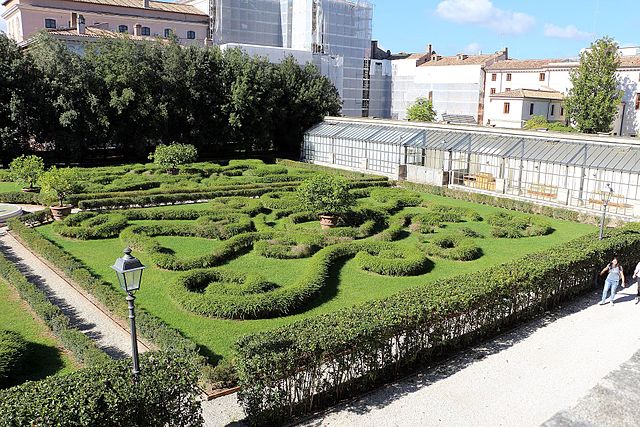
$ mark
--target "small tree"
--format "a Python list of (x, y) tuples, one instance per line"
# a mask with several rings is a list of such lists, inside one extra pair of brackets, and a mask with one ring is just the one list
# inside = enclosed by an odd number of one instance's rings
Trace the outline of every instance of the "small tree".
[(585, 133), (606, 132), (610, 131), (618, 107), (622, 97), (616, 72), (620, 62), (617, 43), (608, 37), (604, 37), (591, 44), (591, 48), (581, 54), (579, 67), (570, 72), (570, 79), (573, 86), (565, 102), (568, 115), (580, 131)]
[(44, 163), (41, 157), (33, 155), (27, 156), (23, 155), (16, 158), (10, 163), (10, 175), (13, 180), (28, 186), (29, 189), (33, 189), (34, 185), (38, 180), (44, 171)]
[(309, 209), (322, 215), (338, 215), (347, 212), (353, 204), (354, 200), (349, 190), (349, 186), (347, 180), (341, 176), (335, 175), (318, 174), (303, 182), (298, 189), (298, 196), (301, 202)]
[(78, 174), (76, 170), (71, 168), (58, 168), (54, 166), (44, 173), (40, 179), (40, 183), (42, 190), (43, 200), (49, 203), (58, 202), (59, 206), (63, 206), (64, 200), (65, 197), (77, 190), (78, 186), (77, 182), (78, 178)]
[(434, 110), (432, 101), (423, 97), (421, 97), (416, 99), (415, 103), (410, 106), (407, 110), (407, 117), (409, 121), (434, 122), (436, 115), (436, 111)]
[(169, 145), (164, 145), (162, 144), (157, 146), (154, 153), (149, 155), (149, 159), (153, 160), (157, 164), (161, 166), (165, 170), (174, 173), (177, 171), (178, 166), (194, 162), (197, 157), (197, 150), (193, 145), (187, 144), (173, 143)]

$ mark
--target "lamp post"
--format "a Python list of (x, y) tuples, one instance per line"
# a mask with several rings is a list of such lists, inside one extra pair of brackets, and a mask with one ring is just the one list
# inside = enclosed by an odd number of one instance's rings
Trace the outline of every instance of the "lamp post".
[(599, 234), (599, 240), (603, 240), (603, 232), (606, 214), (607, 207), (613, 193), (613, 189), (609, 183), (606, 184), (607, 189), (603, 192), (602, 196), (603, 206), (603, 210), (600, 223)]
[(128, 304), (131, 333), (133, 368), (132, 368), (134, 383), (138, 383), (139, 373), (140, 373), (135, 320), (134, 305), (135, 298), (133, 293), (140, 288), (142, 273), (145, 267), (139, 260), (131, 255), (131, 249), (128, 247), (124, 249), (124, 256), (116, 259), (114, 264), (111, 268), (115, 270), (120, 285), (127, 294), (126, 300)]

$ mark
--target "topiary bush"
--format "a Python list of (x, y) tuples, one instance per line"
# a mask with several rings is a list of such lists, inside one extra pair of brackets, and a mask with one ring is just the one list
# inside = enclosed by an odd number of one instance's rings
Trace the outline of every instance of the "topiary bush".
[(0, 329), (0, 388), (4, 388), (13, 385), (17, 383), (17, 377), (23, 374), (24, 364), (24, 358), (28, 349), (28, 344), (20, 334), (16, 332)]
[(304, 181), (298, 188), (297, 193), (301, 203), (309, 210), (318, 214), (335, 215), (344, 214), (351, 208), (354, 203), (354, 199), (349, 190), (349, 183), (345, 178), (335, 175), (318, 174)]
[(480, 258), (483, 254), (482, 249), (475, 244), (472, 239), (465, 237), (460, 234), (449, 233), (451, 234), (437, 234), (429, 239), (425, 247), (426, 252), (430, 255), (437, 256), (443, 258), (464, 261), (470, 261)]
[(157, 146), (154, 153), (149, 155), (149, 159), (166, 171), (173, 173), (177, 172), (179, 166), (194, 162), (197, 158), (197, 151), (194, 145), (188, 144), (173, 143), (169, 145), (164, 145), (162, 144)]
[(383, 275), (392, 276), (414, 276), (427, 273), (433, 267), (433, 263), (429, 260), (426, 253), (418, 248), (414, 248), (414, 250), (402, 249), (386, 245), (380, 245), (378, 246), (370, 246), (359, 252), (354, 259), (357, 265), (363, 270)]
[(505, 238), (518, 238), (547, 235), (552, 233), (554, 230), (550, 223), (545, 219), (529, 215), (516, 215), (504, 212), (500, 212), (492, 215), (487, 218), (487, 222), (492, 226), (491, 233), (492, 237)]

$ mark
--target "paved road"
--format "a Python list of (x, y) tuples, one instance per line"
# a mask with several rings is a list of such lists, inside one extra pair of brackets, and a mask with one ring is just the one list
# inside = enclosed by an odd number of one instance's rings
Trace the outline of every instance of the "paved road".
[[(383, 388), (304, 422), (306, 426), (523, 426), (537, 426), (553, 417), (557, 423), (548, 426), (581, 425), (604, 425), (598, 417), (585, 418), (592, 424), (581, 423), (584, 408), (591, 407), (593, 413), (605, 407), (610, 426), (640, 425), (640, 412), (618, 411), (622, 405), (638, 405), (638, 380), (629, 384), (628, 371), (635, 369), (635, 378), (640, 377), (640, 355), (633, 356), (640, 347), (640, 305), (634, 305), (635, 286), (618, 293), (618, 304), (594, 305), (599, 299), (595, 292), (545, 317), (463, 353), (442, 365)], [(610, 407), (603, 403), (595, 406), (594, 401), (603, 402), (601, 396), (616, 396), (626, 394), (624, 402)]]

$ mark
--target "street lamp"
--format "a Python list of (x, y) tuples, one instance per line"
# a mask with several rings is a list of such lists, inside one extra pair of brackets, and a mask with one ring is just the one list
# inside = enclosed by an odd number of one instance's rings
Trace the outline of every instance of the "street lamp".
[(599, 240), (603, 240), (603, 232), (604, 226), (607, 207), (610, 200), (614, 191), (610, 184), (606, 183), (607, 190), (603, 191), (602, 195), (603, 207), (602, 217), (601, 217), (599, 233)]
[(128, 303), (131, 332), (133, 366), (132, 370), (135, 384), (137, 382), (140, 374), (136, 331), (134, 307), (134, 302), (135, 298), (133, 293), (140, 288), (142, 273), (145, 266), (136, 258), (131, 255), (131, 249), (128, 247), (124, 249), (124, 256), (116, 259), (115, 263), (111, 268), (115, 270), (120, 285), (127, 294), (126, 299)]

